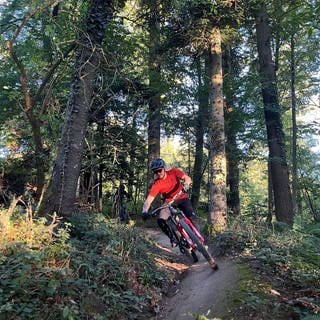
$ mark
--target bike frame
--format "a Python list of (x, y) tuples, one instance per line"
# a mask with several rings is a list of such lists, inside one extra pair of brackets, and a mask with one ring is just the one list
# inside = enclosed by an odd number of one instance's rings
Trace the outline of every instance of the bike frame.
[(192, 249), (193, 249), (197, 248), (196, 244), (195, 244), (183, 228), (180, 222), (182, 220), (184, 220), (186, 224), (190, 227), (192, 231), (203, 245), (205, 241), (203, 237), (196, 228), (190, 219), (184, 215), (184, 214), (181, 210), (174, 208), (171, 206), (169, 206), (170, 211), (171, 215), (171, 219), (175, 225), (177, 229), (181, 235), (186, 241)]

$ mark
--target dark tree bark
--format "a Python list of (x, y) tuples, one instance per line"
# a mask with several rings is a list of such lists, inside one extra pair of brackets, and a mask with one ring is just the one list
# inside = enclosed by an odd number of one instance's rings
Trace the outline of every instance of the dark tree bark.
[(59, 215), (64, 216), (71, 214), (74, 210), (76, 198), (77, 183), (79, 177), (82, 151), (88, 122), (88, 115), (90, 108), (95, 80), (100, 63), (100, 48), (104, 35), (108, 20), (112, 14), (112, 1), (96, 0), (92, 0), (89, 9), (85, 25), (85, 31), (80, 35), (73, 75), (71, 83), (70, 95), (67, 107), (65, 119), (62, 130), (62, 135), (53, 172), (43, 205), (40, 211), (45, 214), (49, 214), (55, 212)]
[(278, 100), (278, 96), (276, 82), (275, 66), (272, 60), (271, 45), (270, 41), (271, 33), (264, 1), (260, 2), (255, 11), (258, 52), (264, 109), (270, 158), (270, 163), (275, 206), (275, 214), (278, 221), (283, 222), (291, 226), (293, 225), (293, 206), (289, 181), (289, 176), (286, 158), (283, 133)]
[[(229, 186), (229, 191), (227, 195), (228, 212), (234, 215), (240, 215), (240, 206), (239, 183), (239, 161), (238, 150), (235, 131), (226, 125), (226, 131), (227, 141), (226, 145), (227, 165), (227, 183)], [(231, 116), (231, 113), (234, 112), (232, 106), (227, 104), (226, 107), (226, 118), (228, 117), (227, 115)]]
[(296, 214), (298, 210), (297, 201), (298, 190), (297, 175), (297, 123), (296, 114), (297, 110), (296, 91), (296, 74), (295, 39), (294, 34), (291, 37), (291, 61), (290, 65), (291, 73), (291, 99), (292, 121), (292, 193), (293, 199), (294, 211)]
[[(266, 222), (270, 225), (271, 225), (273, 216), (274, 214), (274, 197), (272, 181), (271, 170), (271, 162), (269, 158), (268, 159), (268, 214)], [(270, 158), (270, 153), (269, 156)]]
[(160, 56), (159, 52), (160, 44), (160, 0), (150, 0), (148, 3), (150, 9), (149, 26), (149, 34), (150, 38), (149, 47), (149, 84), (150, 82), (149, 90), (150, 94), (149, 103), (148, 128), (148, 162), (150, 163), (152, 160), (160, 157), (160, 86), (161, 80), (160, 69)]
[(221, 37), (220, 29), (215, 26), (212, 30), (210, 37), (210, 52), (209, 56), (210, 66), (211, 92), (211, 107), (210, 140), (210, 191), (209, 214), (209, 221), (212, 231), (217, 232), (223, 231), (226, 227), (227, 211), (226, 188), (226, 159), (225, 142), (224, 119), (223, 85), (222, 68), (222, 60)]
[(227, 185), (229, 186), (229, 190), (227, 193), (227, 199), (228, 213), (235, 215), (240, 215), (240, 206), (239, 183), (240, 185), (239, 176), (239, 153), (236, 136), (239, 130), (238, 122), (240, 122), (236, 119), (239, 115), (236, 114), (235, 103), (235, 96), (233, 92), (231, 84), (236, 76), (236, 74), (233, 66), (235, 58), (231, 48), (227, 47), (224, 51), (223, 57), (224, 63), (224, 73), (230, 78), (228, 90), (223, 90), (226, 97), (225, 110), (225, 121), (226, 143), (227, 169)]
[(205, 129), (207, 125), (209, 103), (209, 77), (208, 73), (209, 67), (208, 62), (208, 58), (205, 58), (204, 63), (202, 62), (201, 58), (198, 58), (197, 63), (198, 85), (198, 90), (197, 97), (199, 105), (199, 108), (196, 120), (195, 135), (196, 139), (195, 150), (195, 157), (193, 171), (193, 175), (192, 180), (193, 180), (191, 201), (194, 209), (196, 209), (198, 205), (200, 195), (201, 183), (203, 176), (203, 158), (204, 136)]

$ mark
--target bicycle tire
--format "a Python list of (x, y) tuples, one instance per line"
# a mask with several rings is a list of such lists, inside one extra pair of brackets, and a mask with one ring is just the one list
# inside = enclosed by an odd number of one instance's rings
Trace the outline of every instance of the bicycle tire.
[(189, 225), (184, 221), (180, 219), (180, 223), (182, 227), (186, 232), (188, 235), (197, 246), (198, 251), (203, 255), (205, 259), (206, 259), (213, 270), (217, 270), (218, 269), (218, 265), (216, 263), (214, 259), (205, 247), (200, 241), (197, 237), (193, 232)]

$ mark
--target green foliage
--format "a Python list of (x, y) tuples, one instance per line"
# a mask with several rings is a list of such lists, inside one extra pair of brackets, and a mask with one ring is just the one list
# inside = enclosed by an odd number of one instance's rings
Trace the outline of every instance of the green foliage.
[[(264, 160), (254, 159), (256, 160), (251, 160), (242, 165), (245, 167), (241, 173), (240, 184), (241, 210), (245, 215), (249, 215), (254, 216), (259, 210), (259, 217), (267, 216), (267, 206), (268, 194), (267, 189), (268, 183), (267, 162)], [(263, 150), (259, 151), (263, 153)]]
[[(0, 281), (1, 285), (0, 304), (0, 318), (12, 319), (115, 319), (120, 314), (126, 315), (126, 319), (137, 319), (142, 312), (147, 312), (149, 303), (159, 295), (154, 287), (160, 287), (166, 276), (154, 264), (153, 256), (150, 252), (151, 245), (135, 228), (127, 226), (120, 226), (113, 221), (107, 220), (101, 215), (78, 215), (73, 217), (53, 234), (44, 220), (36, 220), (32, 222), (32, 238), (28, 235), (29, 229), (24, 228), (23, 219), (10, 217), (5, 210), (1, 216), (1, 236)], [(12, 227), (20, 225), (20, 229)], [(68, 234), (74, 235), (71, 239)]]
[[(270, 312), (279, 313), (286, 313), (290, 307), (286, 304), (282, 304), (281, 301), (274, 301), (271, 292), (272, 289), (278, 291), (289, 300), (293, 300), (301, 298), (309, 300), (319, 305), (320, 301), (315, 298), (317, 295), (317, 289), (320, 285), (320, 257), (318, 251), (320, 243), (320, 238), (314, 235), (312, 231), (318, 229), (318, 225), (307, 227), (294, 228), (294, 230), (284, 229), (274, 225), (271, 229), (260, 223), (253, 223), (249, 220), (243, 218), (234, 220), (228, 230), (216, 237), (216, 243), (222, 252), (240, 252), (242, 257), (255, 267), (261, 279), (257, 280), (252, 276), (244, 282), (245, 287), (241, 296), (241, 304), (253, 310), (260, 310), (261, 314)], [(304, 316), (313, 314), (313, 308), (297, 307), (295, 311)], [(270, 274), (273, 274), (272, 279), (268, 279)], [(297, 287), (301, 293), (296, 292)], [(278, 280), (273, 281), (274, 277)]]

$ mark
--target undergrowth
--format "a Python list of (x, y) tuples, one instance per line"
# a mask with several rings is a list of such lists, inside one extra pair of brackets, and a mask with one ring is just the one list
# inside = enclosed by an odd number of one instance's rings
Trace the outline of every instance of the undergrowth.
[[(28, 215), (22, 215), (11, 210), (0, 210), (0, 320), (48, 319), (113, 319), (118, 320), (149, 319), (152, 311), (157, 308), (161, 295), (160, 291), (167, 275), (154, 264), (153, 244), (139, 233), (139, 229), (129, 225), (121, 225), (98, 214), (79, 214), (62, 223), (55, 218), (50, 222), (40, 218), (34, 219)], [(238, 291), (234, 293), (233, 305), (228, 306), (231, 310), (224, 319), (298, 319), (311, 320), (319, 318), (320, 257), (319, 253), (320, 237), (320, 229), (317, 225), (289, 230), (275, 224), (273, 228), (243, 220), (232, 223), (229, 229), (216, 237), (215, 242), (221, 252), (241, 257), (250, 270), (240, 268), (240, 283)]]
[(34, 219), (20, 215), (8, 214), (8, 210), (1, 210), (0, 215), (0, 319), (12, 320), (39, 319), (146, 319), (145, 315), (150, 311), (150, 306), (156, 305), (159, 298), (159, 292), (165, 276), (156, 266), (151, 251), (152, 244), (139, 234), (137, 230), (131, 226), (118, 225), (115, 221), (105, 219), (102, 215), (94, 214), (87, 215), (83, 214), (74, 216), (60, 228), (53, 228), (57, 223), (49, 223), (44, 219)]
[(241, 293), (235, 302), (235, 310), (232, 318), (242, 319), (241, 314), (245, 314), (243, 319), (293, 319), (316, 319), (320, 313), (320, 256), (319, 252), (320, 242), (319, 232), (309, 230), (319, 230), (319, 226), (301, 227), (290, 230), (275, 223), (272, 227), (242, 220), (234, 222), (229, 229), (216, 237), (216, 245), (222, 253), (237, 255), (250, 266), (257, 279), (254, 275), (249, 279), (243, 279)]

